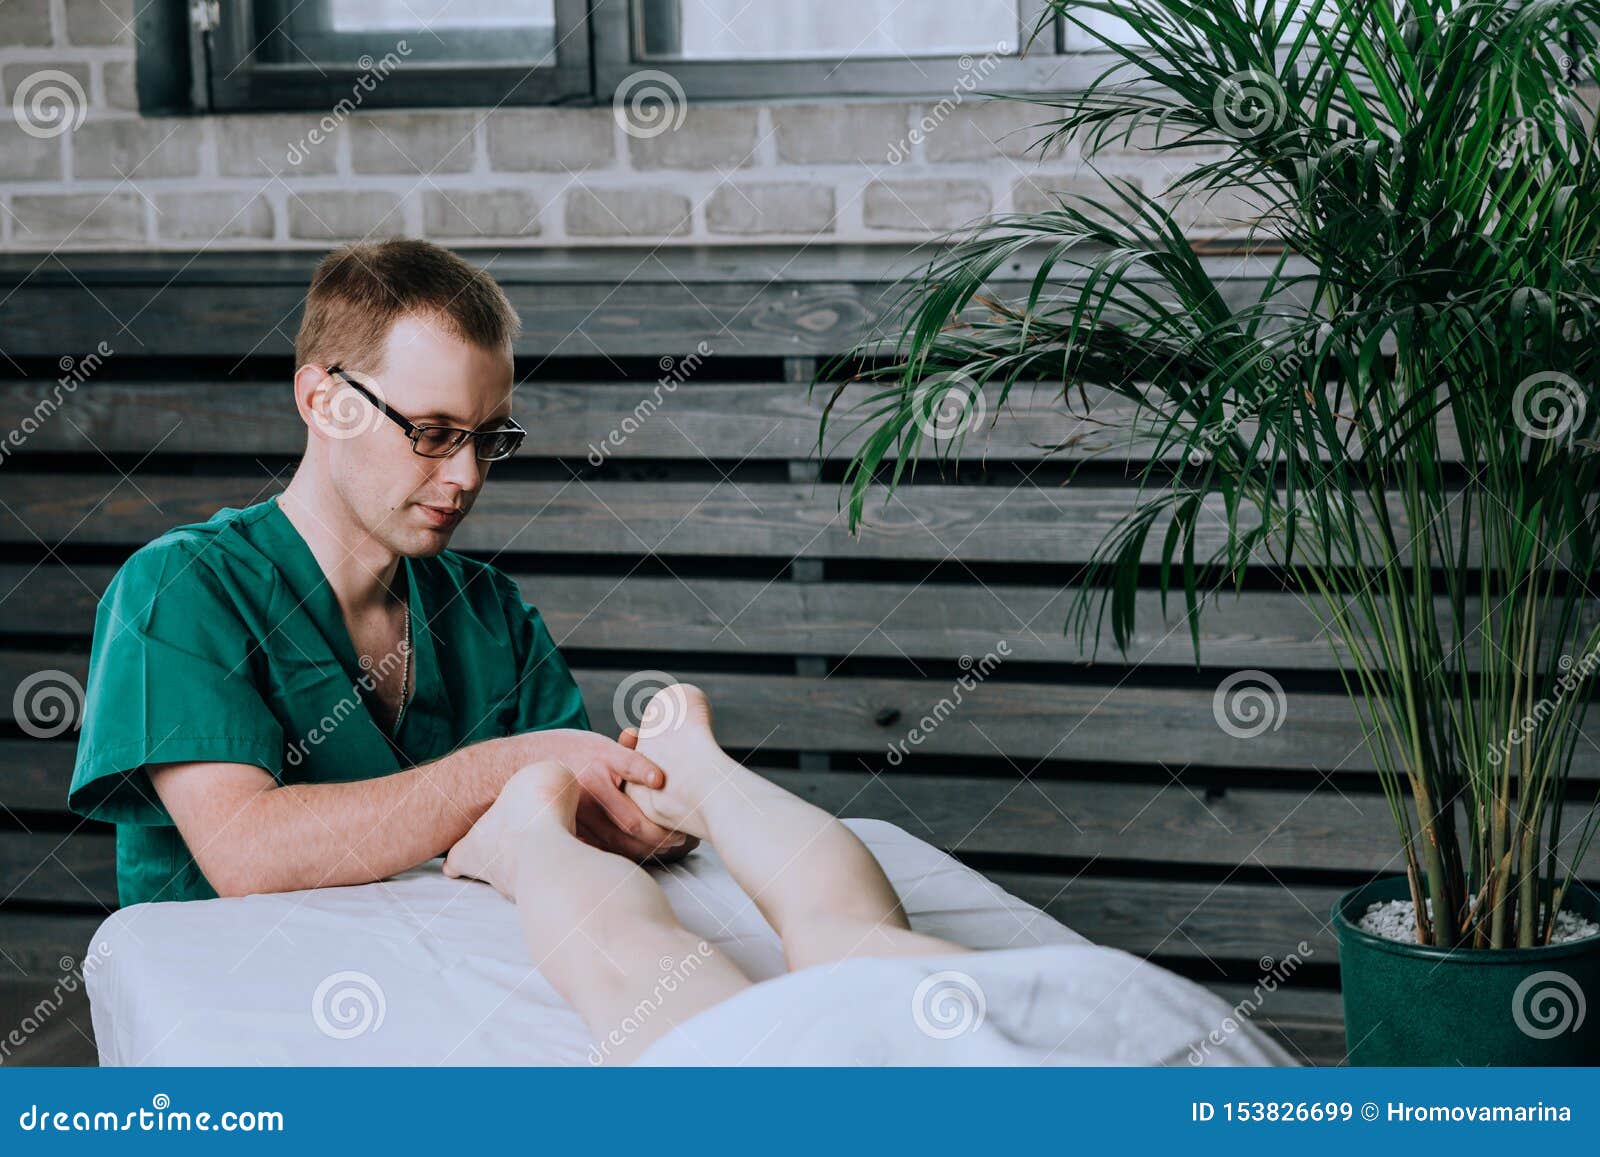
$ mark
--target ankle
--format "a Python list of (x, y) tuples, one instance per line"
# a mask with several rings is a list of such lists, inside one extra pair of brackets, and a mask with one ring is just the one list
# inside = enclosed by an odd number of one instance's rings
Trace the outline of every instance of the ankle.
[(770, 784), (761, 776), (728, 759), (727, 765), (708, 770), (707, 789), (695, 803), (693, 811), (698, 823), (707, 833), (700, 837), (716, 844), (720, 832), (729, 832), (747, 826), (752, 803), (757, 803)]

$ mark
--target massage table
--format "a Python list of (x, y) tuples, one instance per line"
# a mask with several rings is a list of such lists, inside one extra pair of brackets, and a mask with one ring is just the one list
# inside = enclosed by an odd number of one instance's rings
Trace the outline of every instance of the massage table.
[[(594, 1064), (603, 1054), (583, 1022), (531, 964), (513, 904), (481, 881), (447, 878), (437, 859), (384, 881), (363, 885), (197, 901), (135, 904), (108, 916), (89, 947), (97, 965), (85, 974), (100, 1062), (108, 1066), (509, 1066)], [(1029, 1063), (961, 1031), (961, 1017), (1004, 1027), (1004, 1008), (1038, 1024), (1042, 991), (1036, 976), (1018, 975), (1009, 961), (1035, 959), (1038, 952), (1007, 951), (942, 958), (932, 980), (953, 976), (954, 989), (940, 993), (909, 961), (861, 963), (850, 985), (869, 1005), (855, 1010), (836, 990), (816, 995), (804, 972), (754, 987), (725, 1004), (734, 1033), (756, 1031), (727, 1050), (714, 1042), (726, 1026), (691, 1033), (715, 1008), (669, 1033), (640, 1060), (660, 1064)], [(914, 928), (974, 949), (1052, 949), (1051, 974), (1102, 975), (1097, 988), (1054, 1000), (1084, 1031), (1051, 1032), (1049, 1063), (1185, 1063), (1186, 1045), (1218, 1030), (1232, 1011), (1200, 986), (1117, 950), (1097, 946), (930, 845), (881, 820), (845, 820), (867, 844), (896, 888)], [(707, 845), (675, 864), (653, 869), (682, 924), (728, 955), (753, 981), (779, 977), (785, 970), (780, 942)], [(1291, 1064), (1279, 1047), (1246, 1025), (1203, 1051), (1207, 1063)], [(881, 1037), (849, 1047), (829, 1015), (858, 1025), (878, 1015), (911, 1033), (913, 1054)], [(795, 1016), (812, 1029), (803, 1049), (782, 1052)], [(768, 989), (798, 979), (800, 987), (762, 1004)], [(911, 1009), (909, 984), (928, 1007)], [(1122, 1048), (1148, 1030), (1160, 1038)], [(867, 975), (883, 963), (901, 971)], [(682, 963), (660, 961), (664, 975)]]

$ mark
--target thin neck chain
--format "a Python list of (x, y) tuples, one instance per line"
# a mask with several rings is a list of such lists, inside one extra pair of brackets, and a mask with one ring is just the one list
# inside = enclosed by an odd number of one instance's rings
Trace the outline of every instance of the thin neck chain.
[(399, 706), (396, 717), (396, 728), (403, 714), (408, 698), (411, 661), (411, 622), (409, 612), (409, 604), (405, 608), (405, 620), (403, 640), (401, 644), (401, 653), (404, 661), (402, 686)]

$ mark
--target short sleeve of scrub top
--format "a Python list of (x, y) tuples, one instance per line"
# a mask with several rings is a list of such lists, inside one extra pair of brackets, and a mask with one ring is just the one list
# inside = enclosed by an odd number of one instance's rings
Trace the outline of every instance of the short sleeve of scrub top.
[(151, 786), (145, 764), (184, 761), (212, 761), (255, 765), (279, 777), (284, 743), (283, 730), (252, 680), (252, 641), (233, 604), (205, 562), (178, 543), (160, 543), (137, 552), (121, 567), (98, 606), (86, 697), (97, 709), (84, 715), (69, 803), (75, 811), (106, 822), (153, 826), (173, 824)]

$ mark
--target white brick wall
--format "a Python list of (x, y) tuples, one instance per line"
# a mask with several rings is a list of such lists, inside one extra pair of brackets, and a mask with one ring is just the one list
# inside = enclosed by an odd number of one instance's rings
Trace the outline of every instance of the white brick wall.
[[(951, 110), (929, 101), (690, 105), (678, 127), (652, 137), (629, 134), (609, 109), (522, 108), (378, 112), (337, 121), (312, 113), (141, 119), (133, 96), (132, 0), (0, 0), (0, 83), (11, 114), (19, 88), (49, 82), (84, 93), (83, 121), (77, 128), (44, 138), (24, 131), (14, 115), (0, 118), (0, 249), (29, 251), (81, 248), (323, 248), (337, 240), (402, 233), (466, 245), (748, 244), (770, 242), (863, 243), (925, 240), (993, 211), (1038, 207), (1049, 189), (1093, 191), (1102, 184), (1071, 151), (1040, 159), (1026, 150), (1046, 109), (971, 100)], [(1149, 192), (1163, 189), (1184, 159), (1133, 151), (1101, 155), (1100, 171), (1136, 180)], [(1196, 233), (1227, 229), (1196, 209)]]

